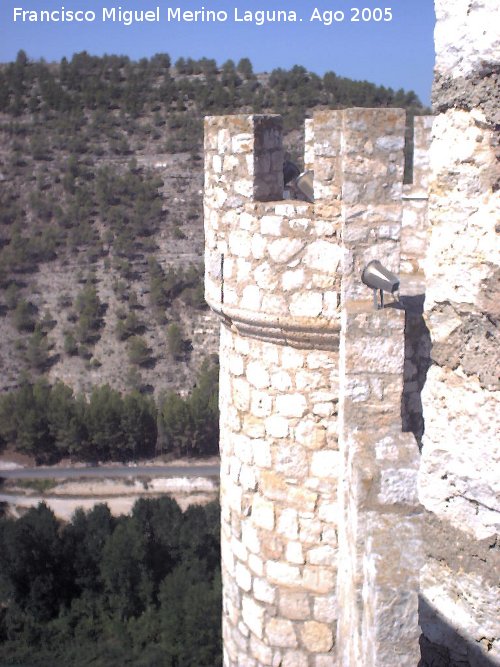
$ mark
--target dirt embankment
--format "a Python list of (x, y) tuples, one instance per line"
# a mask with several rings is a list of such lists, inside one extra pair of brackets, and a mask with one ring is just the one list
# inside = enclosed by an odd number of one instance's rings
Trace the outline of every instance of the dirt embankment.
[[(106, 503), (114, 515), (127, 514), (139, 498), (167, 495), (175, 499), (184, 511), (191, 504), (204, 504), (216, 499), (219, 492), (219, 480), (215, 477), (193, 476), (191, 472), (191, 476), (161, 477), (140, 475), (121, 478), (26, 479), (4, 479), (0, 489), (0, 504), (4, 504), (4, 511), (11, 516), (19, 516), (29, 508), (43, 501), (50, 507), (57, 517), (63, 520), (69, 520), (78, 507), (88, 510), (100, 503)], [(176, 461), (175, 466), (189, 465), (192, 469), (197, 464), (217, 463), (216, 459), (195, 462)], [(5, 470), (20, 467), (17, 462), (0, 460), (0, 468)]]

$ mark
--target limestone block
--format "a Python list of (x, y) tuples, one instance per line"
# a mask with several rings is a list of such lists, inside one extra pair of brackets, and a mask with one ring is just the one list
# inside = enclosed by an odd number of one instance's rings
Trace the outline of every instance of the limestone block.
[(264, 563), (262, 559), (254, 554), (249, 554), (248, 559), (248, 565), (251, 571), (258, 577), (262, 577), (264, 573)]
[(292, 387), (292, 380), (289, 373), (285, 371), (280, 370), (272, 374), (271, 379), (271, 386), (275, 389), (281, 392), (284, 392), (288, 390)]
[(242, 536), (242, 542), (247, 549), (255, 554), (258, 554), (260, 550), (261, 544), (258, 531), (248, 520), (242, 522), (242, 528), (241, 526)]
[[(340, 294), (335, 291), (329, 291), (326, 288), (323, 297), (323, 316), (331, 318), (338, 317), (339, 306), (340, 300)], [(325, 284), (325, 288), (331, 287), (331, 281)]]
[(279, 364), (279, 356), (278, 347), (274, 344), (264, 342), (261, 346), (261, 355), (264, 362), (269, 365), (275, 365)]
[(254, 599), (248, 596), (244, 595), (242, 601), (242, 616), (243, 620), (247, 626), (259, 639), (263, 639), (263, 628), (265, 608), (255, 602)]
[(274, 450), (274, 469), (279, 473), (295, 479), (300, 479), (307, 475), (308, 469), (307, 453), (301, 446), (294, 444), (288, 444), (284, 443)]
[(280, 590), (279, 609), (280, 615), (291, 620), (305, 620), (309, 618), (311, 613), (310, 604), (310, 599), (308, 593), (294, 592), (295, 591)]
[(324, 402), (320, 403), (315, 403), (312, 408), (312, 414), (322, 417), (331, 417), (335, 412), (335, 405), (331, 402)]
[(252, 257), (257, 260), (264, 258), (267, 246), (267, 242), (263, 237), (258, 234), (253, 234), (252, 236), (250, 248), (251, 248)]
[(232, 375), (238, 376), (243, 374), (244, 370), (244, 363), (242, 358), (240, 355), (232, 354), (229, 359), (229, 368)]
[(284, 655), (282, 660), (281, 667), (308, 667), (308, 657), (306, 652), (300, 651), (287, 651)]
[(268, 530), (273, 530), (274, 526), (274, 504), (260, 496), (256, 495), (253, 500), (252, 507), (252, 518), (255, 525)]
[(289, 542), (286, 547), (285, 554), (286, 560), (291, 563), (300, 565), (304, 564), (305, 560), (302, 545), (300, 542)]
[(317, 317), (321, 314), (323, 305), (323, 298), (321, 292), (314, 292), (310, 292), (300, 293), (296, 293), (291, 296), (289, 308), (291, 315), (302, 317)]
[(226, 483), (222, 489), (227, 499), (228, 506), (235, 511), (240, 512), (242, 503), (242, 488), (234, 484)]
[(266, 433), (270, 436), (274, 438), (284, 438), (288, 435), (289, 429), (289, 424), (287, 419), (278, 415), (272, 415), (265, 420)]
[(233, 450), (235, 455), (242, 463), (249, 464), (253, 463), (253, 446), (250, 438), (246, 435), (243, 434), (233, 435)]
[(262, 543), (261, 554), (263, 559), (267, 562), (271, 560), (274, 561), (279, 561), (283, 556), (283, 552), (284, 544), (282, 539), (278, 535), (274, 534), (268, 533)]
[(239, 228), (250, 232), (254, 230), (256, 226), (257, 222), (256, 218), (248, 212), (242, 212), (237, 215)]
[[(234, 347), (237, 353), (241, 354), (246, 356), (250, 354), (250, 344), (249, 339), (241, 336), (234, 336)], [(231, 338), (232, 340), (232, 335)]]
[[(255, 285), (247, 285), (243, 290), (242, 297), (240, 303), (241, 307), (248, 310), (253, 310), (257, 311), (260, 309), (262, 296), (261, 290)], [(227, 303), (227, 295), (225, 291), (225, 299)]]
[(375, 143), (375, 147), (382, 150), (394, 152), (403, 150), (404, 146), (404, 136), (384, 136), (376, 139)]
[(237, 264), (236, 262), (237, 272), (237, 281), (240, 283), (244, 283), (249, 282), (252, 265), (248, 260), (241, 258), (237, 258)]
[(320, 596), (314, 597), (313, 615), (315, 620), (324, 623), (331, 624), (338, 618), (338, 604), (336, 594)]
[(337, 362), (337, 356), (331, 353), (318, 351), (312, 351), (307, 354), (307, 365), (308, 369), (315, 371), (322, 369), (327, 369), (332, 368), (333, 364)]
[(317, 503), (318, 493), (314, 491), (300, 486), (295, 487), (290, 487), (288, 490), (288, 505), (292, 508), (298, 509), (302, 512), (313, 512)]
[(247, 381), (240, 378), (235, 378), (232, 383), (232, 391), (233, 401), (236, 408), (243, 411), (248, 411), (250, 407), (250, 387)]
[(296, 268), (298, 269), (285, 271), (282, 276), (282, 286), (283, 290), (288, 291), (296, 290), (302, 286), (304, 282), (305, 277), (305, 273), (303, 268)]
[(251, 398), (251, 405), (250, 409), (251, 415), (257, 418), (261, 418), (266, 417), (272, 414), (273, 410), (273, 398), (270, 394), (260, 391), (253, 391)]
[(226, 541), (221, 541), (221, 560), (227, 572), (231, 575), (235, 574), (234, 573), (235, 562), (234, 555), (231, 549), (230, 543)]
[(230, 546), (233, 551), (235, 557), (242, 562), (246, 563), (248, 556), (248, 551), (245, 545), (239, 540), (233, 536), (230, 541)]
[(253, 134), (249, 133), (241, 133), (233, 136), (231, 140), (231, 149), (232, 153), (236, 154), (240, 153), (249, 152), (253, 147), (254, 142), (254, 138)]
[(329, 625), (315, 621), (306, 621), (301, 631), (301, 635), (303, 643), (308, 650), (316, 653), (329, 651), (333, 645), (333, 635)]
[(274, 209), (277, 216), (289, 217), (294, 215), (296, 211), (295, 206), (292, 204), (285, 203), (281, 203), (275, 205)]
[(271, 467), (272, 463), (270, 444), (265, 440), (259, 439), (253, 440), (253, 448), (255, 465), (260, 468), (267, 468)]
[(276, 594), (276, 589), (264, 579), (256, 578), (253, 582), (253, 593), (256, 600), (270, 604), (272, 604), (275, 602)]
[(238, 458), (233, 456), (229, 460), (229, 467), (228, 476), (233, 484), (238, 484), (241, 468), (241, 462)]
[(299, 567), (295, 565), (291, 565), (284, 562), (268, 561), (266, 565), (266, 574), (270, 583), (282, 586), (294, 587), (299, 585), (301, 581), (301, 576)]
[(308, 230), (311, 224), (311, 220), (307, 218), (295, 218), (289, 220), (289, 226), (292, 231), (298, 230), (304, 232)]
[(273, 618), (266, 623), (266, 635), (269, 642), (274, 646), (286, 648), (296, 648), (298, 643), (293, 624), (291, 621), (285, 619)]
[(315, 372), (307, 370), (300, 370), (295, 375), (295, 385), (298, 390), (311, 389), (319, 389), (325, 387), (328, 381), (322, 372)]
[(252, 577), (250, 571), (242, 563), (238, 562), (235, 568), (235, 578), (236, 582), (240, 588), (246, 592), (250, 591), (252, 587)]
[(328, 545), (324, 545), (315, 548), (309, 549), (307, 553), (307, 561), (313, 565), (331, 565), (335, 563), (336, 559), (336, 550), (332, 546)]
[(286, 347), (282, 350), (281, 357), (282, 367), (286, 370), (298, 369), (303, 367), (304, 363), (304, 357), (302, 353), (290, 347)]
[(295, 429), (295, 438), (297, 442), (306, 448), (312, 450), (317, 450), (321, 449), (326, 445), (327, 433), (325, 428), (312, 419), (306, 419), (301, 420), (297, 427)]
[(238, 433), (237, 432), (243, 428), (243, 431), (251, 438), (261, 438), (265, 435), (266, 431), (263, 424), (261, 419), (252, 415), (246, 415), (243, 419), (243, 427), (235, 428), (229, 424), (234, 432)]
[(250, 650), (253, 657), (258, 660), (259, 664), (265, 666), (272, 665), (272, 650), (265, 642), (259, 641), (253, 634), (250, 638)]
[(380, 338), (359, 336), (359, 337), (350, 341), (349, 347), (346, 353), (346, 368), (351, 369), (362, 368), (365, 372), (378, 373), (391, 373), (396, 375), (401, 374), (403, 370), (404, 350), (404, 341), (402, 337), (398, 339), (394, 337)]
[(318, 509), (318, 516), (322, 522), (335, 523), (339, 520), (339, 508), (337, 503), (322, 502)]
[(257, 488), (257, 479), (253, 467), (248, 465), (242, 465), (240, 470), (239, 481), (243, 489), (249, 491), (255, 491)]
[(305, 247), (305, 241), (297, 238), (281, 238), (271, 241), (268, 245), (268, 251), (271, 258), (278, 264), (286, 264), (300, 252)]
[(217, 149), (219, 153), (223, 154), (227, 152), (229, 153), (231, 148), (231, 135), (229, 129), (220, 129), (217, 134)]
[(340, 452), (338, 451), (324, 450), (326, 451), (317, 451), (312, 453), (311, 472), (314, 476), (321, 478), (330, 477), (338, 478), (341, 461)]
[(318, 237), (328, 238), (334, 236), (336, 229), (334, 224), (325, 220), (315, 220), (315, 229)]
[(232, 254), (238, 257), (248, 258), (251, 253), (251, 237), (249, 233), (243, 230), (237, 230), (239, 229), (230, 232), (228, 237), (229, 245), (229, 249)]
[(277, 215), (273, 216), (271, 215), (267, 215), (262, 217), (260, 221), (260, 230), (262, 235), (277, 236), (277, 237), (281, 236), (282, 228), (282, 217)]
[(288, 485), (282, 474), (273, 469), (270, 471), (262, 471), (260, 475), (260, 490), (268, 499), (275, 500), (286, 501), (288, 490)]
[(301, 417), (305, 414), (307, 407), (305, 396), (301, 394), (286, 394), (282, 395), (278, 395), (275, 402), (277, 413), (285, 417)]
[(277, 315), (281, 314), (287, 310), (287, 303), (286, 299), (281, 296), (272, 294), (264, 294), (262, 301), (262, 311), (269, 314)]
[(308, 245), (304, 253), (303, 262), (307, 267), (323, 272), (331, 276), (337, 272), (343, 253), (341, 246), (324, 240), (318, 240)]
[(277, 531), (289, 540), (296, 540), (298, 537), (298, 514), (296, 510), (288, 508), (284, 508), (279, 514), (277, 525)]
[(268, 263), (263, 263), (256, 268), (254, 272), (254, 276), (255, 282), (260, 288), (270, 290), (274, 290), (278, 283), (278, 278), (276, 275), (276, 273)]
[(303, 583), (304, 589), (317, 594), (326, 594), (332, 592), (335, 587), (335, 576), (332, 569), (321, 566), (305, 565), (303, 572)]
[(252, 361), (247, 365), (246, 376), (251, 385), (258, 389), (262, 389), (266, 388), (270, 386), (270, 378), (269, 373), (266, 367), (260, 362), (256, 361)]
[(321, 522), (316, 518), (314, 513), (309, 513), (306, 517), (304, 512), (300, 512), (299, 523), (300, 528), (299, 533), (300, 542), (311, 544), (317, 544), (320, 540), (322, 528)]

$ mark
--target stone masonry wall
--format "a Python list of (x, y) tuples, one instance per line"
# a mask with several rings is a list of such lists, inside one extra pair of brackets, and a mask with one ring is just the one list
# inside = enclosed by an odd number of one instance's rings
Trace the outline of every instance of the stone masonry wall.
[(500, 568), (499, 536), (500, 510), (498, 416), (500, 412), (498, 373), (500, 366), (500, 257), (498, 240), (499, 226), (499, 105), (500, 34), (498, 30), (498, 3), (494, 0), (436, 0), (436, 65), (433, 100), (438, 115), (434, 123), (430, 162), (430, 227), (429, 248), (425, 264), (427, 286), (426, 319), (432, 341), (432, 360), (423, 394), (425, 428), (420, 476), (420, 498), (427, 511), (426, 563), (421, 576), (422, 599), (423, 665), (479, 666), (500, 664), (500, 621), (498, 587)]
[(223, 326), (221, 332), (221, 446), (222, 556), (224, 596), (223, 630), (226, 666), (280, 665), (287, 667), (332, 667), (336, 664), (333, 650), (337, 615), (336, 595), (337, 525), (337, 482), (339, 463), (336, 417), (338, 394), (338, 361), (336, 352), (302, 350), (243, 337)]
[(374, 110), (353, 109), (343, 112), (342, 159), (341, 235), (344, 252), (342, 284), (339, 385), (339, 448), (341, 456), (339, 499), (339, 556), (337, 590), (339, 613), (337, 640), (339, 667), (411, 667), (418, 662), (418, 573), (421, 562), (420, 514), (417, 497), (418, 448), (413, 434), (403, 434), (401, 419), (405, 349), (405, 311), (394, 308), (374, 311), (370, 291), (359, 281), (362, 268), (372, 259), (380, 259), (384, 265), (399, 274), (403, 215), (402, 184), (403, 179), (404, 111), (394, 109), (381, 113)]
[(340, 348), (339, 447), (341, 455), (339, 522), (338, 604), (339, 608), (338, 667), (415, 667), (418, 662), (418, 575), (422, 562), (421, 539), (421, 514), (417, 497), (418, 447), (412, 434), (402, 432), (400, 415), (403, 378), (405, 312), (397, 309), (373, 310), (367, 302), (349, 302), (343, 310)]
[[(415, 664), (416, 578), (408, 569), (418, 558), (415, 452), (419, 452), (412, 436), (401, 434), (401, 402), (404, 354), (403, 311), (373, 311), (371, 290), (360, 284), (361, 268), (376, 257), (398, 272), (403, 209), (402, 192), (404, 115), (402, 111), (354, 109), (316, 114), (306, 129), (306, 159), (314, 168), (315, 203), (274, 201), (269, 197), (283, 184), (275, 167), (280, 158), (280, 118), (253, 116), (207, 118), (205, 124), (206, 299), (221, 319), (221, 478), (224, 663), (227, 667), (271, 665), (286, 667), (403, 667)], [(397, 532), (402, 530), (413, 550), (412, 559), (396, 557)], [(339, 475), (353, 482), (344, 499), (338, 499)], [(343, 361), (339, 361), (340, 320), (344, 325), (342, 349)], [(361, 414), (366, 436), (356, 437)], [(338, 410), (344, 415), (340, 440)], [(342, 578), (337, 577), (339, 558), (344, 569)], [(339, 368), (343, 375), (343, 389), (339, 388)]]
[(401, 239), (401, 271), (406, 274), (423, 273), (423, 263), (427, 253), (428, 235), (428, 207), (429, 185), (429, 153), (433, 120), (432, 116), (414, 117), (413, 148), (413, 178), (412, 183), (403, 185), (403, 213)]

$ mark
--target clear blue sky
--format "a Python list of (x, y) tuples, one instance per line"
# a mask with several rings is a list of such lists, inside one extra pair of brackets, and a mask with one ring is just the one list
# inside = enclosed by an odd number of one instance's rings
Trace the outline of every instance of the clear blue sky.
[[(256, 72), (269, 71), (277, 67), (289, 68), (297, 63), (321, 75), (328, 71), (359, 80), (364, 80), (398, 89), (414, 90), (424, 104), (429, 104), (434, 60), (433, 39), (434, 19), (433, 0), (294, 0), (284, 1), (226, 0), (135, 0), (60, 0), (0, 0), (0, 62), (13, 61), (19, 49), (24, 49), (30, 58), (53, 61), (83, 50), (95, 55), (110, 54), (124, 54), (136, 59), (167, 52), (174, 62), (178, 57), (213, 58), (220, 64), (230, 58), (236, 61), (245, 56), (250, 58)], [(96, 21), (87, 23), (50, 23), (13, 21), (14, 7), (26, 10), (83, 10), (96, 12)], [(120, 7), (125, 10), (154, 10), (159, 7), (160, 21), (126, 26), (118, 22), (102, 21), (102, 8)], [(167, 10), (179, 6), (183, 10), (207, 10), (226, 11), (228, 17), (226, 22), (187, 22), (167, 21)], [(254, 22), (235, 22), (235, 8), (241, 19), (248, 10), (255, 12), (260, 9), (296, 11), (297, 22), (270, 23), (260, 26)], [(328, 26), (324, 22), (310, 20), (316, 7), (320, 14), (329, 9), (344, 13), (344, 19)], [(373, 9), (380, 7), (387, 17), (392, 14), (391, 21), (351, 21), (356, 15), (352, 8), (366, 8), (365, 17), (381, 15)]]

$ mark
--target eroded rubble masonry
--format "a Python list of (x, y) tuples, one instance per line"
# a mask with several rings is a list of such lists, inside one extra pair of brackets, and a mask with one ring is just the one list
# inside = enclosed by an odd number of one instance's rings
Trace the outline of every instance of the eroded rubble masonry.
[(425, 638), (423, 645), (424, 665), (500, 665), (499, 526), (500, 520), (499, 429), (500, 397), (498, 377), (500, 366), (500, 277), (499, 220), (500, 36), (498, 29), (498, 3), (494, 0), (478, 2), (436, 0), (436, 62), (433, 103), (436, 113), (430, 157), (431, 174), (429, 208), (430, 227), (429, 248), (425, 262), (426, 284), (426, 320), (432, 341), (432, 361), (423, 392), (424, 432), (419, 487), (421, 501), (428, 511), (426, 525), (426, 558), (421, 577), (422, 599), (421, 623)]

